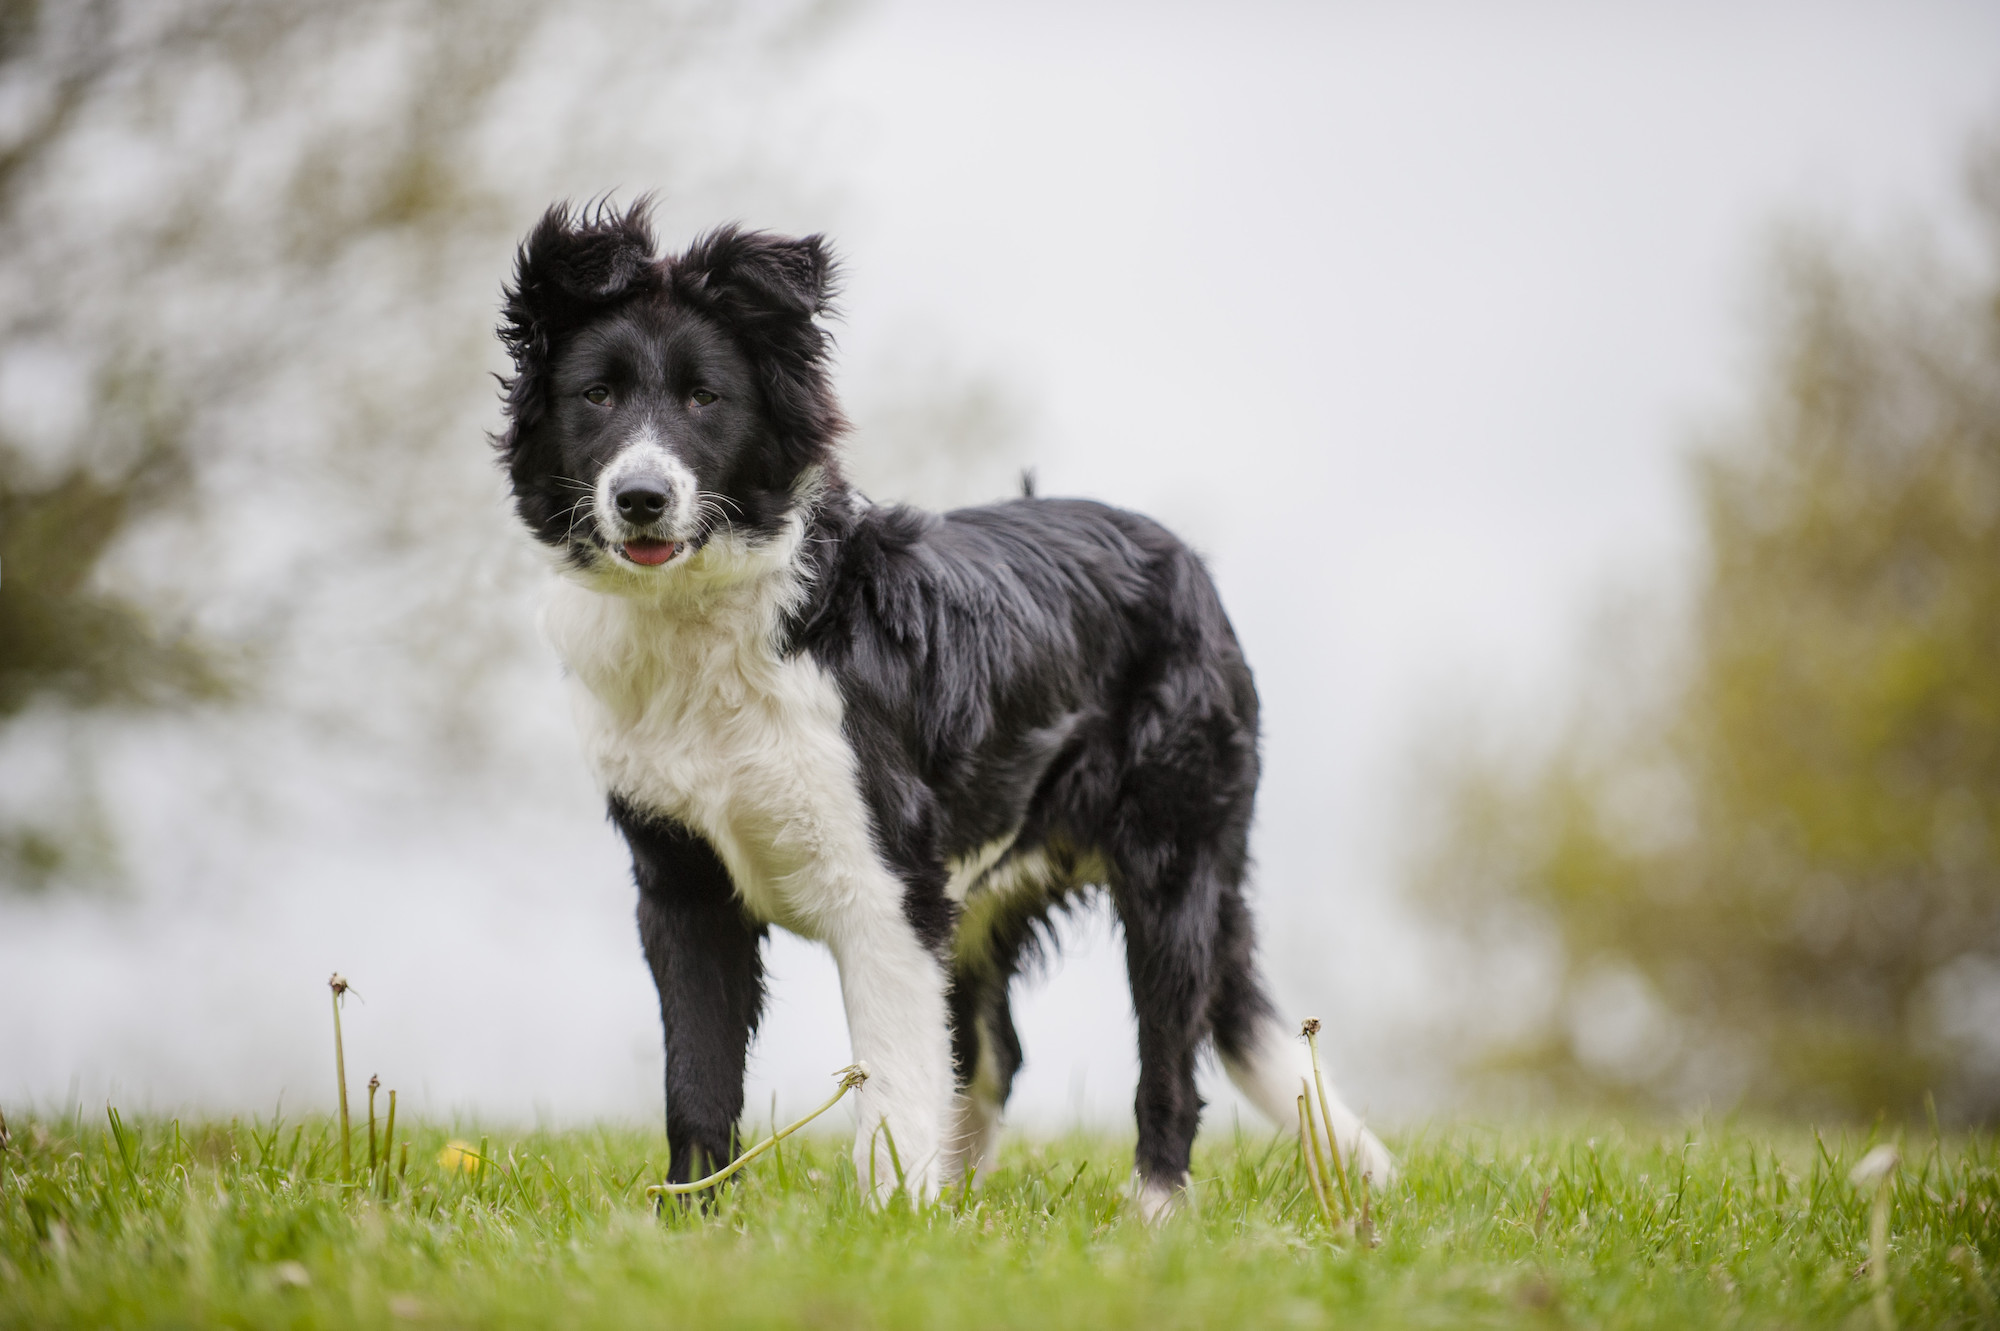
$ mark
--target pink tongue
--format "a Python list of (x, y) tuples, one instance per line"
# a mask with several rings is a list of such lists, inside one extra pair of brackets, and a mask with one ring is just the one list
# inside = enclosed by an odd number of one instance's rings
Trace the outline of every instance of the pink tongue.
[(673, 558), (679, 548), (676, 543), (664, 541), (629, 541), (623, 546), (626, 557), (634, 563), (651, 566), (663, 564)]

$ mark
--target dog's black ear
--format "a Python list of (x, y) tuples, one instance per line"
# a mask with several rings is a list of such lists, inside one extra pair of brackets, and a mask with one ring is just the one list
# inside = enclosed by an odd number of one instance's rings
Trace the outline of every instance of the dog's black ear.
[(670, 287), (675, 299), (710, 316), (728, 330), (757, 367), (771, 422), (796, 466), (825, 459), (845, 425), (824, 370), (832, 340), (814, 317), (832, 313), (839, 277), (838, 265), (821, 235), (790, 238), (725, 225), (698, 239), (685, 254), (669, 263)]
[(675, 292), (731, 323), (762, 328), (804, 322), (831, 309), (839, 268), (820, 235), (795, 239), (726, 225), (702, 236), (672, 265)]
[(497, 332), (513, 358), (515, 373), (504, 385), (507, 410), (517, 430), (539, 416), (552, 347), (565, 334), (634, 292), (660, 284), (653, 260), (654, 242), (649, 222), (650, 200), (643, 196), (621, 213), (603, 205), (575, 210), (565, 203), (552, 206), (517, 250), (513, 282), (504, 291), (503, 320)]

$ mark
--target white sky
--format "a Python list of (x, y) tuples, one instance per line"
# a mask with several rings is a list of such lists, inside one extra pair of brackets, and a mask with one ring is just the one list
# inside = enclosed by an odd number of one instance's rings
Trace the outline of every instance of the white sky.
[[(1160, 514), (1208, 552), (1265, 697), (1267, 772), (1257, 841), (1267, 949), (1287, 1007), (1322, 1014), (1344, 1035), (1356, 1099), (1420, 1104), (1423, 1085), (1383, 1028), (1428, 985), (1391, 902), (1394, 801), (1412, 731), (1457, 699), (1524, 701), (1560, 677), (1592, 602), (1615, 580), (1669, 579), (1691, 548), (1681, 454), (1692, 432), (1740, 399), (1762, 255), (1779, 221), (1819, 215), (1866, 228), (1949, 207), (1968, 130), (2000, 111), (2000, 9), (1972, 5), (1350, 6), (908, 6), (884, 11), (840, 46), (826, 79), (842, 109), (843, 246), (851, 259), (848, 359), (864, 367), (875, 343), (929, 331), (975, 366), (994, 368), (1033, 412), (1032, 456), (1045, 492), (1087, 494)], [(1127, 1027), (1098, 1017), (1122, 978), (1106, 928), (1064, 977), (1024, 1003), (1023, 1109), (1056, 1112), (1086, 1066), (1093, 1109), (1120, 1113), (1132, 1078)]]
[[(1209, 554), (1265, 697), (1267, 774), (1256, 841), (1266, 950), (1285, 1007), (1329, 1020), (1350, 1099), (1403, 1112), (1424, 1106), (1430, 1086), (1397, 1026), (1428, 990), (1423, 951), (1392, 902), (1393, 795), (1413, 731), (1451, 701), (1543, 698), (1561, 676), (1589, 605), (1614, 580), (1670, 581), (1692, 538), (1679, 458), (1694, 426), (1724, 416), (1745, 382), (1759, 257), (1776, 221), (1819, 214), (1867, 231), (1949, 206), (1967, 133), (2000, 114), (2000, 7), (1972, 3), (1679, 5), (886, 6), (861, 14), (809, 68), (786, 115), (813, 128), (796, 153), (802, 187), (824, 211), (748, 221), (829, 232), (849, 260), (845, 386), (857, 402), (886, 391), (887, 367), (927, 358), (996, 380), (1025, 412), (1042, 493), (1086, 494), (1161, 515)], [(370, 1001), (350, 1010), (350, 1064), (358, 1084), (374, 1066), (432, 1113), (658, 1116), (658, 1026), (632, 934), (624, 863), (570, 754), (550, 750), (562, 799), (508, 828), (343, 829), (324, 811), (312, 855), (282, 841), (242, 851), (295, 889), (198, 922), (134, 914), (108, 944), (101, 914), (70, 905), (0, 916), (0, 986), (48, 1002), (45, 1019), (0, 1033), (0, 1099), (81, 1095), (246, 1108), (325, 1102), (323, 972), (346, 969)], [(1055, 976), (1016, 1004), (1029, 1061), (1016, 1093), (1020, 1120), (1127, 1122), (1134, 1066), (1118, 951), (1099, 919)], [(751, 1106), (807, 1104), (847, 1053), (830, 962), (803, 943), (773, 949), (774, 1005), (752, 1067)], [(336, 895), (378, 928), (300, 910), (307, 887)], [(477, 878), (477, 895), (425, 890)]]

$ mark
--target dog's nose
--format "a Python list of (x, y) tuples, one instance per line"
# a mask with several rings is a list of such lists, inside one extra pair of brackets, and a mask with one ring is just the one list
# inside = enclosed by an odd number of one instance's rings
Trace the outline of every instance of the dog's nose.
[(658, 482), (647, 480), (632, 480), (621, 485), (616, 492), (615, 500), (620, 515), (628, 521), (642, 524), (651, 522), (659, 518), (667, 506), (668, 495)]

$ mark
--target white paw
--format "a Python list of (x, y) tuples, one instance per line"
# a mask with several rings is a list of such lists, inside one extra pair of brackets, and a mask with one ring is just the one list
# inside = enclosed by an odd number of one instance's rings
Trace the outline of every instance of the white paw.
[(854, 1160), (857, 1176), (864, 1190), (868, 1190), (878, 1205), (887, 1205), (901, 1187), (910, 1200), (921, 1205), (935, 1202), (942, 1189), (943, 1160), (934, 1146), (913, 1158), (905, 1146), (903, 1136), (896, 1136), (892, 1151), (888, 1134), (878, 1128), (875, 1132), (858, 1136), (854, 1148)]
[(1166, 1222), (1186, 1204), (1186, 1190), (1184, 1186), (1146, 1180), (1134, 1173), (1134, 1201), (1140, 1218), (1148, 1225), (1157, 1225)]

